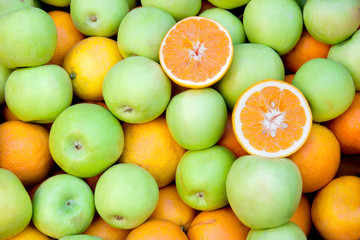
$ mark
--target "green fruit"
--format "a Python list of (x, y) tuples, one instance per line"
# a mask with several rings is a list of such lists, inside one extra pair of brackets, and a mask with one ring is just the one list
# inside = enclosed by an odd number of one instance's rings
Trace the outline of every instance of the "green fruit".
[(0, 16), (10, 12), (13, 11), (19, 10), (20, 9), (34, 6), (33, 0), (1, 0), (0, 3)]
[(246, 240), (306, 240), (307, 238), (303, 231), (299, 226), (294, 223), (289, 221), (289, 222), (277, 227), (266, 229), (261, 230), (251, 229), (248, 234)]
[(12, 71), (4, 66), (4, 65), (0, 63), (0, 104), (3, 104), (5, 100), (4, 94), (5, 88), (5, 84), (7, 79), (11, 72)]
[(49, 145), (51, 154), (55, 162), (66, 172), (75, 176), (85, 178), (92, 177), (101, 173), (116, 162), (122, 153), (124, 146), (124, 137), (122, 128), (118, 120), (107, 110), (101, 106), (94, 104), (84, 103), (70, 106), (61, 113), (54, 122), (51, 128), (49, 138)]
[(0, 168), (0, 210), (1, 211), (0, 218), (0, 239), (3, 240), (10, 238), (16, 235), (22, 231), (30, 222), (32, 215), (32, 205), (31, 200), (26, 190), (21, 182), (14, 173), (5, 169)]
[(250, 0), (208, 0), (208, 2), (209, 2), (217, 7), (227, 9), (233, 9), (239, 7), (240, 7), (247, 4)]
[(11, 69), (21, 67), (36, 66), (46, 64), (52, 57), (55, 52), (57, 41), (57, 32), (55, 24), (51, 17), (43, 9), (32, 7), (28, 7), (15, 11), (13, 11), (5, 15), (0, 16), (0, 62), (2, 62), (4, 66)]
[(59, 239), (60, 240), (102, 240), (102, 238), (94, 236), (82, 234), (77, 234), (79, 235), (73, 235), (65, 236)]
[(41, 0), (42, 2), (53, 6), (62, 7), (66, 7), (70, 6), (70, 0)]
[(14, 70), (9, 76), (5, 85), (5, 101), (11, 112), (19, 119), (26, 122), (47, 123), (53, 122), (58, 115), (66, 108), (71, 105), (73, 95), (72, 84), (69, 76), (64, 69), (56, 65), (44, 65), (35, 67), (21, 68)]
[(211, 88), (205, 88), (201, 89), (191, 89), (180, 93), (172, 98), (166, 110), (166, 119), (171, 134), (176, 142), (185, 149), (194, 150), (199, 150), (208, 148), (216, 144), (224, 132), (227, 118), (227, 110), (225, 102), (221, 95), (215, 90)]
[(302, 92), (309, 103), (312, 113), (314, 122), (324, 122), (332, 119), (342, 114), (349, 107), (353, 100), (355, 95), (355, 86), (350, 73), (345, 67), (338, 63), (328, 59), (319, 58), (308, 61), (299, 68), (294, 77), (292, 84)]

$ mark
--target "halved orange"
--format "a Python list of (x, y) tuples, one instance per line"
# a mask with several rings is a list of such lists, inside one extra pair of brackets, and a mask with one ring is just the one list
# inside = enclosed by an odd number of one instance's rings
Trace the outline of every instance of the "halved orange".
[(255, 84), (250, 87), (240, 96), (235, 105), (232, 116), (234, 133), (237, 139), (244, 149), (251, 154), (265, 157), (276, 158), (288, 156), (298, 150), (305, 142), (310, 132), (312, 124), (312, 116), (310, 107), (306, 99), (299, 89), (288, 83), (280, 80), (266, 79)]
[(169, 77), (171, 79), (180, 86), (192, 88), (201, 88), (210, 86), (217, 82), (225, 74), (231, 63), (233, 54), (233, 47), (231, 37), (227, 30), (221, 24), (211, 19), (197, 16), (193, 16), (184, 19), (178, 22), (168, 31), (163, 40), (160, 47), (160, 63), (163, 69)]

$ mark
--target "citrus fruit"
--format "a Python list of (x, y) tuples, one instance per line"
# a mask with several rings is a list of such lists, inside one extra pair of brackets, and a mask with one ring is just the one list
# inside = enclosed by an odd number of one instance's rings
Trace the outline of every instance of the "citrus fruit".
[(310, 132), (312, 120), (312, 115), (308, 104), (302, 93), (296, 88), (290, 84), (280, 80), (267, 79), (253, 85), (246, 90), (239, 98), (234, 108), (232, 116), (235, 135), (239, 142), (248, 153), (261, 156), (275, 158), (288, 156), (300, 148), (305, 142)]
[(217, 82), (225, 74), (231, 63), (233, 54), (233, 47), (231, 37), (228, 31), (219, 23), (211, 19), (203, 17), (193, 16), (184, 19), (176, 23), (166, 34), (160, 46), (160, 63), (167, 75), (176, 83), (181, 86), (196, 88), (201, 88), (209, 86)]
[(312, 225), (311, 216), (311, 204), (309, 199), (306, 194), (302, 194), (299, 205), (290, 220), (291, 221), (299, 226), (304, 232), (307, 237), (310, 233)]
[(330, 183), (323, 188), (316, 194), (311, 207), (311, 214), (313, 223), (323, 238), (327, 239), (350, 240), (356, 240), (360, 239), (360, 178), (355, 176), (342, 176), (332, 180)]
[(50, 238), (45, 235), (38, 230), (31, 224), (29, 224), (24, 230), (17, 235), (11, 238), (8, 238), (8, 240), (46, 240), (50, 240)]
[(51, 170), (54, 164), (54, 163), (50, 154), (49, 145), (49, 134), (48, 130), (41, 126), (36, 124), (19, 121), (8, 121), (0, 124), (0, 167), (12, 171), (21, 181), (26, 186), (33, 185), (44, 179)]

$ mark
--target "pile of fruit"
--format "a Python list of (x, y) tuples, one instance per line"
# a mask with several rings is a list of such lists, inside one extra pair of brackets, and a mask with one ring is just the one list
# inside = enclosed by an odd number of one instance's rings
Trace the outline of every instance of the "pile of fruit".
[(0, 128), (0, 239), (123, 240), (216, 240), (302, 240), (307, 239), (360, 240), (360, 45), (360, 0), (67, 0), (0, 0), (0, 102), (2, 110)]

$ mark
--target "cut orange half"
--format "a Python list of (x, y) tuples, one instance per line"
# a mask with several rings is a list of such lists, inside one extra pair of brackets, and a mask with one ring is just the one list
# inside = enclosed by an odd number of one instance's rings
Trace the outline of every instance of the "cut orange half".
[(249, 154), (273, 158), (286, 157), (298, 150), (305, 142), (310, 132), (312, 124), (312, 116), (310, 107), (306, 99), (299, 89), (288, 83), (278, 80), (267, 79), (259, 82), (250, 87), (240, 96), (235, 105), (232, 116), (234, 133), (238, 141)]
[(233, 54), (233, 47), (231, 37), (227, 30), (219, 23), (211, 19), (203, 17), (193, 16), (184, 19), (176, 23), (166, 34), (161, 44), (159, 53), (161, 66), (169, 77), (171, 79), (180, 86), (192, 88), (201, 88), (210, 86), (217, 82), (225, 74), (231, 63)]

